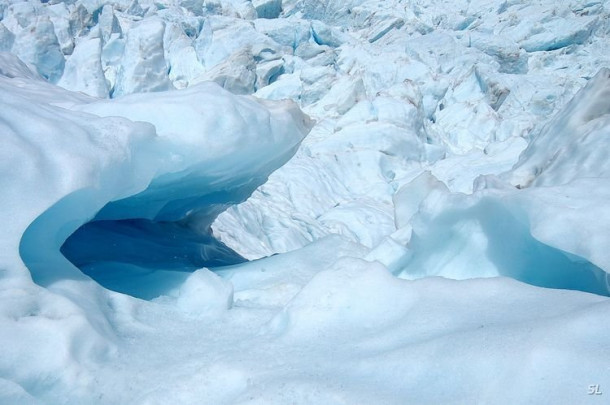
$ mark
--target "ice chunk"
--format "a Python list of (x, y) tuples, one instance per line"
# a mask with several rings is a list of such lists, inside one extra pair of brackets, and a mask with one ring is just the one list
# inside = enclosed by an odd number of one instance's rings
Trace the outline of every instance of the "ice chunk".
[(370, 253), (365, 256), (365, 260), (370, 261), (376, 261), (384, 265), (388, 270), (394, 274), (400, 273), (411, 258), (411, 253), (404, 244), (396, 240), (392, 236), (388, 236), (381, 241)]
[(369, 330), (373, 330), (390, 324), (403, 317), (415, 301), (415, 297), (404, 293), (403, 286), (404, 281), (395, 279), (381, 264), (350, 258), (344, 258), (331, 265), (328, 269), (317, 274), (285, 308), (285, 309), (270, 322), (269, 329), (271, 333), (285, 335), (297, 340), (315, 339), (329, 333), (346, 337)]
[(264, 18), (271, 19), (279, 17), (282, 10), (282, 0), (253, 0), (252, 3), (256, 11), (258, 18)]
[(300, 78), (303, 84), (303, 88), (301, 92), (301, 102), (305, 105), (309, 105), (318, 101), (330, 91), (330, 90), (336, 82), (336, 73), (332, 67), (326, 66), (319, 66), (317, 67), (307, 68), (300, 70)]
[(110, 38), (112, 34), (123, 34), (118, 20), (114, 12), (113, 6), (110, 4), (105, 4), (102, 9), (100, 16), (99, 14), (98, 24), (102, 39), (106, 44)]
[(396, 229), (401, 228), (410, 224), (412, 218), (419, 210), (420, 204), (434, 192), (442, 194), (448, 192), (447, 187), (429, 172), (425, 172), (401, 188), (393, 197), (395, 209), (395, 213)]
[(463, 39), (468, 41), (467, 44), (480, 50), (491, 56), (496, 58), (500, 66), (499, 71), (509, 73), (526, 73), (528, 68), (528, 57), (526, 52), (516, 43), (509, 38), (486, 34), (474, 31), (463, 37)]
[(125, 39), (121, 38), (116, 34), (111, 36), (107, 43), (105, 43), (102, 49), (101, 58), (102, 66), (104, 73), (110, 92), (114, 89), (117, 81), (117, 76), (118, 72), (121, 68), (121, 61), (125, 47)]
[(541, 32), (534, 32), (519, 44), (528, 52), (544, 51), (550, 51), (558, 49), (574, 44), (581, 44), (587, 40), (599, 22), (598, 16), (585, 16), (583, 17), (569, 19), (559, 18), (553, 19), (544, 25)]
[(13, 45), (15, 37), (13, 33), (9, 30), (0, 22), (0, 52), (6, 52), (10, 51)]
[(195, 84), (204, 81), (213, 81), (235, 94), (250, 94), (254, 92), (257, 79), (255, 62), (252, 53), (247, 49), (242, 49), (229, 57), (224, 61), (211, 69), (193, 79), (191, 83)]
[[(229, 19), (225, 17), (211, 17), (206, 19), (201, 32), (194, 44), (199, 59), (208, 70), (227, 60), (228, 57), (244, 49), (250, 49), (256, 46), (265, 49), (273, 49), (278, 47), (268, 37), (254, 29), (251, 23), (240, 20)], [(255, 50), (254, 55), (259, 54)]]
[(75, 44), (75, 39), (73, 35), (70, 18), (71, 14), (68, 6), (64, 3), (59, 3), (48, 6), (49, 17), (53, 24), (55, 31), (61, 50), (65, 55), (69, 55), (73, 52)]
[(170, 66), (169, 77), (175, 87), (181, 89), (187, 87), (192, 84), (195, 78), (205, 73), (205, 69), (198, 59), (197, 54), (194, 48), (192, 39), (186, 35), (181, 27), (176, 24), (170, 24), (166, 26), (164, 42), (164, 49), (167, 54), (166, 61)]
[(263, 19), (254, 21), (256, 30), (266, 35), (278, 44), (295, 49), (302, 43), (309, 40), (311, 33), (310, 23), (299, 19), (282, 19), (270, 20)]
[(164, 57), (163, 38), (165, 23), (157, 19), (145, 19), (137, 24), (128, 32), (127, 39), (117, 76), (116, 84), (112, 92), (113, 97), (136, 92), (146, 92), (166, 90), (172, 88), (168, 75), (168, 67)]
[(79, 37), (83, 35), (86, 35), (90, 27), (94, 24), (93, 19), (93, 13), (100, 10), (99, 9), (101, 5), (98, 1), (93, 1), (78, 3), (70, 10), (71, 12), (69, 19), (69, 31), (73, 37)]
[(347, 35), (336, 29), (327, 25), (322, 22), (314, 19), (311, 23), (313, 39), (320, 45), (326, 45), (332, 47), (336, 47), (340, 46), (347, 41)]
[(16, 2), (10, 5), (3, 1), (3, 8), (7, 8), (3, 16), (3, 23), (8, 24), (8, 28), (15, 32), (19, 30), (19, 28), (25, 28), (31, 24), (37, 13), (37, 4), (30, 2)]
[(310, 59), (316, 56), (325, 51), (326, 50), (315, 43), (309, 42), (303, 42), (297, 46), (294, 52), (295, 56), (297, 56), (305, 60)]
[(275, 255), (241, 264), (215, 269), (216, 273), (227, 279), (235, 286), (235, 304), (242, 306), (284, 306), (322, 269), (338, 259), (344, 257), (361, 257), (368, 252), (368, 249), (361, 245), (354, 243), (339, 235), (329, 235), (313, 242), (305, 247), (280, 255)]
[(477, 102), (473, 108), (467, 103), (450, 104), (437, 113), (437, 124), (444, 133), (444, 138), (451, 149), (457, 153), (463, 153), (477, 147), (482, 149), (491, 142), (496, 140), (495, 134), (499, 123), (499, 119), (495, 111), (485, 102)]
[(40, 75), (52, 82), (56, 82), (62, 75), (65, 63), (64, 57), (60, 49), (59, 43), (55, 33), (53, 24), (48, 17), (36, 17), (32, 24), (22, 30), (16, 37), (13, 46), (13, 50), (22, 60), (35, 66)]
[(389, 18), (380, 21), (374, 26), (373, 26), (369, 35), (368, 41), (372, 43), (377, 41), (387, 34), (389, 32), (394, 29), (398, 29), (402, 27), (405, 23), (403, 19), (397, 18)]
[(284, 69), (284, 60), (273, 60), (267, 62), (259, 63), (256, 67), (256, 88), (260, 89), (277, 80), (278, 77), (283, 73)]
[(338, 115), (341, 115), (345, 113), (355, 105), (360, 99), (364, 98), (366, 93), (363, 81), (360, 77), (352, 77), (344, 76), (336, 82), (334, 86), (330, 90), (321, 100), (319, 100), (313, 108), (326, 112), (334, 112)]
[(591, 177), (610, 178), (610, 165), (605, 157), (610, 147), (608, 132), (610, 128), (610, 105), (608, 101), (610, 94), (610, 69), (603, 68), (587, 84), (547, 125), (522, 154), (518, 163), (510, 174), (511, 183), (524, 188), (531, 184), (544, 186), (565, 184), (576, 178)]
[(207, 0), (205, 3), (205, 8), (215, 14), (220, 14), (226, 16), (247, 20), (252, 20), (257, 17), (256, 10), (251, 0), (227, 0), (221, 1), (211, 0), (213, 1)]
[(301, 99), (302, 87), (301, 81), (297, 75), (283, 75), (280, 79), (267, 86), (260, 89), (255, 93), (255, 96), (265, 99), (274, 100), (279, 100), (288, 99), (297, 102)]
[(196, 15), (200, 15), (203, 13), (203, 9), (205, 1), (206, 0), (179, 0), (179, 4), (187, 10), (191, 12)]
[(217, 316), (230, 309), (233, 303), (233, 287), (231, 283), (221, 278), (207, 269), (201, 269), (192, 273), (181, 286), (177, 300), (177, 307), (189, 314), (199, 316)]
[(104, 73), (102, 69), (101, 55), (102, 47), (102, 41), (99, 37), (80, 41), (78, 46), (68, 60), (65, 67), (64, 74), (57, 84), (67, 89), (74, 91), (80, 91), (91, 96), (103, 98), (107, 97), (109, 92), (108, 87)]

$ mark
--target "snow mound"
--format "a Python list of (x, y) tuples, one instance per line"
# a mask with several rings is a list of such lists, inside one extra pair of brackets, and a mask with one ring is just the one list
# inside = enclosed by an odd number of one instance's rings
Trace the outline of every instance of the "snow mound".
[(233, 286), (229, 283), (207, 269), (201, 269), (192, 273), (180, 287), (179, 295), (176, 303), (178, 308), (187, 313), (199, 316), (217, 316), (230, 309), (233, 303)]
[[(188, 271), (201, 267), (201, 260), (188, 266), (166, 265), (159, 275), (146, 266), (135, 271), (152, 249), (165, 250), (161, 255), (167, 258), (180, 253), (205, 257), (208, 245), (212, 250), (219, 244), (206, 229), (200, 229), (198, 240), (193, 240), (194, 229), (189, 231), (189, 218), (198, 217), (198, 226), (211, 223), (216, 215), (228, 206), (244, 200), (274, 170), (290, 158), (309, 129), (309, 120), (290, 102), (259, 102), (251, 98), (235, 97), (215, 84), (204, 84), (182, 92), (132, 96), (117, 100), (117, 105), (79, 96), (35, 79), (15, 60), (0, 78), (0, 123), (4, 137), (0, 155), (0, 185), (3, 189), (2, 220), (7, 224), (1, 238), (2, 329), (13, 331), (1, 337), (13, 341), (29, 342), (3, 357), (0, 369), (8, 370), (6, 375), (31, 393), (46, 390), (32, 373), (36, 373), (49, 384), (70, 384), (69, 375), (76, 378), (84, 363), (101, 361), (111, 350), (115, 334), (111, 325), (118, 317), (127, 316), (134, 303), (101, 288), (68, 260), (72, 259), (84, 268), (105, 269), (98, 281), (112, 280), (109, 286), (145, 298), (153, 298), (181, 285)], [(190, 311), (206, 311), (208, 304), (198, 301), (196, 292), (210, 284), (200, 275), (186, 280), (178, 302)], [(41, 339), (54, 346), (54, 356), (42, 354), (45, 346)], [(191, 241), (190, 248), (178, 243), (174, 238), (183, 236)], [(85, 223), (74, 243), (63, 243)], [(42, 321), (21, 323), (25, 316)], [(12, 369), (10, 364), (21, 363), (24, 368)], [(187, 131), (183, 119), (192, 120)], [(109, 271), (119, 272), (114, 278), (108, 276)], [(177, 251), (170, 252), (172, 239)], [(45, 288), (37, 288), (30, 280)], [(177, 229), (173, 234), (163, 231)]]
[(402, 318), (415, 301), (415, 297), (405, 294), (401, 284), (406, 282), (394, 278), (382, 265), (351, 258), (344, 258), (331, 265), (329, 269), (319, 272), (277, 316), (270, 323), (270, 333), (292, 336), (293, 339), (302, 339), (306, 340), (317, 339), (327, 334), (350, 336), (384, 328)]

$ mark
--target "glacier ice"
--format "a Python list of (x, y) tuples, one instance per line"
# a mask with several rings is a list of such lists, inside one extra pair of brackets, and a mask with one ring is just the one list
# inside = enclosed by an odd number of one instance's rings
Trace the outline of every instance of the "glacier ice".
[(165, 30), (165, 25), (162, 20), (146, 19), (133, 26), (127, 34), (120, 67), (117, 73), (116, 83), (112, 90), (113, 97), (136, 92), (168, 90), (172, 87), (168, 76), (169, 70), (164, 58), (163, 37)]
[[(64, 113), (63, 117), (44, 104), (23, 109), (25, 117), (34, 114), (37, 107), (50, 109), (46, 124), (40, 118), (37, 125), (46, 125), (51, 136), (74, 144), (74, 150), (63, 150), (65, 164), (74, 160), (74, 179), (62, 185), (65, 196), (50, 204), (28, 228), (21, 239), (20, 251), (36, 282), (46, 286), (61, 278), (63, 271), (50, 271), (45, 264), (75, 229), (89, 220), (62, 248), (62, 252), (74, 264), (87, 267), (86, 274), (93, 275), (113, 272), (114, 263), (131, 264), (146, 268), (193, 270), (207, 265), (232, 264), (243, 259), (211, 236), (209, 226), (216, 216), (229, 205), (243, 201), (273, 170), (284, 162), (294, 151), (308, 127), (307, 119), (287, 103), (264, 106), (252, 100), (234, 100), (232, 96), (209, 83), (174, 93), (163, 93), (153, 98), (137, 95), (110, 102), (96, 101), (72, 107), (72, 111), (85, 110), (96, 114), (80, 113), (80, 121), (72, 119)], [(100, 157), (89, 161), (101, 163), (90, 166), (86, 153), (99, 157), (102, 152), (120, 158), (116, 164), (133, 165), (132, 186), (118, 169), (105, 169)], [(126, 132), (117, 122), (119, 115), (136, 121), (133, 130)], [(5, 119), (9, 123), (24, 119), (12, 110)], [(42, 240), (54, 233), (58, 234), (44, 250)], [(86, 117), (97, 117), (94, 135)], [(128, 149), (120, 143), (138, 142), (138, 146)], [(170, 116), (179, 116), (187, 122), (171, 122)], [(195, 220), (199, 233), (188, 229)], [(74, 129), (65, 136), (62, 126)], [(122, 130), (124, 140), (115, 139)], [(68, 275), (72, 266), (65, 266)], [(149, 255), (151, 250), (156, 251), (156, 256)]]
[[(374, 403), (593, 403), (604, 398), (610, 384), (608, 338), (609, 253), (608, 102), (610, 55), (608, 6), (604, 1), (368, 0), (113, 0), (27, 1), (0, 0), (0, 222), (0, 403), (99, 404)], [(595, 386), (603, 395), (588, 395)]]
[[(409, 278), (436, 274), (459, 279), (477, 276), (507, 276), (539, 286), (576, 289), (604, 295), (610, 295), (606, 254), (596, 249), (606, 245), (607, 232), (601, 230), (607, 228), (605, 211), (608, 179), (608, 172), (598, 152), (606, 146), (603, 128), (608, 128), (607, 111), (608, 69), (602, 69), (549, 123), (524, 151), (514, 169), (499, 175), (518, 185), (520, 191), (491, 176), (475, 179), (475, 193), (471, 195), (453, 194), (433, 176), (421, 177), (403, 187), (394, 197), (398, 227), (412, 227), (405, 262), (399, 274)], [(597, 212), (595, 224), (590, 224), (582, 215), (584, 204), (591, 204), (588, 213)], [(584, 203), (574, 189), (586, 189), (588, 203)]]
[(73, 52), (70, 58), (65, 65), (64, 72), (58, 84), (66, 89), (74, 91), (79, 91), (94, 97), (105, 97), (109, 92), (108, 85), (104, 74), (101, 57), (102, 51), (102, 42), (100, 38), (93, 38), (82, 42)]

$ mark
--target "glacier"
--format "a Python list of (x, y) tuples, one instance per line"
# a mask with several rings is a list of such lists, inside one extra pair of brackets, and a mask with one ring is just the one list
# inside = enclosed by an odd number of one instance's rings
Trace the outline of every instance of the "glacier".
[(313, 404), (442, 404), (603, 403), (609, 389), (610, 229), (610, 8), (606, 1), (444, 0), (0, 0), (0, 233), (0, 404)]

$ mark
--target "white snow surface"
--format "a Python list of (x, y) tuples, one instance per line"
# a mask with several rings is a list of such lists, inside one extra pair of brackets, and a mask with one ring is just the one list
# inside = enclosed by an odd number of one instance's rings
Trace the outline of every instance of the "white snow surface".
[(0, 0), (0, 359), (0, 404), (603, 404), (610, 393), (610, 300), (610, 4), (604, 1), (500, 0), (111, 0), (38, 1)]

